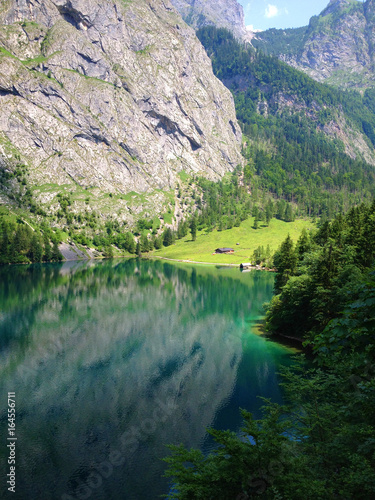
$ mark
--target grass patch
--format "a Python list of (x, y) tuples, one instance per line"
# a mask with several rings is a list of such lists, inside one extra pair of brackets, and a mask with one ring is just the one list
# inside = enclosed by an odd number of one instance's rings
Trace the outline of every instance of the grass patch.
[(187, 172), (183, 170), (178, 173), (178, 177), (184, 182), (185, 182), (191, 179), (192, 176), (187, 173), (185, 173)]
[(160, 228), (161, 223), (159, 217), (154, 217), (153, 220), (152, 231), (157, 230)]
[(164, 221), (165, 224), (172, 224), (173, 220), (173, 215), (171, 211), (165, 213), (160, 216)]
[[(95, 83), (108, 85), (115, 88), (115, 85), (112, 83), (95, 77), (91, 77), (82, 73), (77, 70), (70, 69), (66, 68), (64, 68), (65, 71), (77, 74), (78, 75), (84, 79), (91, 82)], [(48, 57), (52, 57), (56, 52), (50, 56)]]
[[(192, 241), (190, 234), (181, 240), (177, 240), (174, 245), (153, 252), (154, 255), (173, 259), (215, 263), (220, 264), (239, 264), (242, 262), (249, 262), (254, 251), (257, 247), (269, 245), (272, 253), (276, 250), (289, 233), (294, 242), (296, 242), (303, 228), (310, 229), (315, 227), (311, 220), (304, 220), (300, 219), (289, 223), (275, 219), (271, 219), (269, 227), (261, 226), (258, 230), (253, 229), (254, 219), (251, 218), (241, 223), (241, 227), (235, 227), (231, 229), (223, 231), (219, 231), (215, 230), (209, 233), (202, 231), (198, 232), (196, 241)], [(234, 254), (228, 255), (223, 254), (217, 255), (212, 253), (219, 247), (230, 247), (235, 250)]]
[(3, 47), (0, 47), (0, 55), (7, 56), (5, 57), (10, 57), (14, 59), (18, 59), (13, 54)]
[(35, 65), (46, 62), (48, 59), (49, 58), (42, 55), (40, 55), (34, 58), (30, 58), (25, 60), (20, 61), (25, 65), (30, 65), (28, 64)]
[(50, 192), (56, 194), (60, 192), (68, 192), (72, 189), (72, 185), (68, 184), (62, 184), (60, 185), (56, 183), (47, 183), (36, 186), (32, 186), (32, 192), (36, 191), (42, 193), (46, 193)]
[(124, 200), (131, 203), (133, 205), (137, 205), (143, 203), (145, 203), (147, 201), (145, 195), (138, 193), (134, 191), (132, 191), (128, 193), (121, 196), (123, 200)]

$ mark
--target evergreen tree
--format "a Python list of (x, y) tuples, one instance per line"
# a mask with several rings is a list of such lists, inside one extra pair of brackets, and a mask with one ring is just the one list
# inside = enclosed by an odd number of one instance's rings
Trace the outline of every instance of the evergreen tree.
[(106, 246), (103, 253), (104, 257), (107, 258), (112, 259), (114, 257), (114, 253), (112, 245), (111, 246), (110, 244)]
[(14, 225), (11, 224), (3, 220), (0, 227), (1, 232), (0, 237), (0, 263), (6, 263), (10, 262), (11, 254), (11, 250), (13, 246)]
[(32, 237), (30, 244), (30, 248), (28, 254), (29, 257), (32, 262), (41, 262), (43, 257), (43, 249), (41, 241), (40, 234), (39, 234), (35, 232)]
[(294, 220), (294, 216), (292, 207), (290, 203), (287, 203), (285, 212), (285, 216), (284, 220), (287, 222), (291, 222)]
[(269, 226), (269, 224), (273, 216), (273, 205), (271, 201), (270, 200), (268, 204), (267, 204), (265, 213), (266, 225)]
[(32, 231), (28, 225), (23, 223), (17, 225), (17, 226), (13, 243), (12, 250), (11, 262), (17, 262), (21, 263), (29, 261), (26, 256), (28, 252), (30, 246), (32, 235)]
[(274, 288), (276, 294), (280, 293), (281, 289), (286, 283), (288, 281), (289, 277), (293, 275), (295, 271), (297, 262), (297, 255), (294, 249), (293, 241), (288, 233), (288, 235), (277, 251), (274, 256), (274, 264), (277, 269), (277, 273), (275, 279), (275, 283)]
[(196, 240), (197, 232), (197, 222), (195, 217), (193, 217), (190, 223), (190, 229), (193, 242), (194, 241)]
[(309, 251), (311, 247), (310, 239), (307, 232), (306, 228), (303, 228), (303, 229), (299, 238), (297, 242), (296, 249), (297, 255), (298, 253), (298, 260), (302, 260), (305, 253)]
[(43, 261), (48, 262), (52, 260), (52, 251), (49, 237), (47, 233), (45, 232), (43, 235)]
[(143, 234), (140, 237), (139, 241), (140, 241), (141, 252), (148, 252), (149, 250), (149, 241), (147, 237), (147, 235)]
[(177, 234), (177, 238), (180, 239), (186, 236), (188, 232), (188, 226), (187, 221), (180, 221), (180, 222), (178, 225)]
[(136, 255), (139, 257), (141, 257), (142, 253), (141, 255), (141, 245), (139, 240), (138, 239), (136, 246)]
[(58, 240), (55, 238), (53, 242), (52, 252), (51, 259), (54, 261), (62, 261), (63, 259), (63, 257), (59, 249), (58, 244)]
[(163, 245), (163, 243), (162, 236), (159, 236), (155, 238), (154, 244), (154, 248), (157, 249), (161, 249)]
[(281, 199), (282, 200), (278, 200), (277, 205), (277, 209), (276, 218), (280, 220), (284, 220), (285, 218), (286, 207), (286, 203), (285, 200)]
[(169, 228), (166, 228), (163, 234), (163, 245), (165, 246), (169, 246), (173, 244), (173, 234), (171, 228), (167, 227)]
[(133, 234), (131, 232), (127, 232), (125, 235), (126, 240), (126, 249), (129, 253), (134, 254), (136, 251), (136, 246)]

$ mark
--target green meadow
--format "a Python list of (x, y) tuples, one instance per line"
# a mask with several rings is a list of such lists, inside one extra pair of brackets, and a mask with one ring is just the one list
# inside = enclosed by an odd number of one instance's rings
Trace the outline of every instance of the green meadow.
[[(268, 227), (260, 225), (258, 229), (253, 229), (254, 219), (252, 218), (242, 222), (240, 227), (234, 227), (231, 229), (220, 231), (215, 230), (211, 232), (201, 231), (197, 233), (196, 241), (192, 241), (190, 233), (184, 238), (180, 240), (176, 240), (175, 244), (152, 252), (152, 255), (171, 259), (222, 264), (234, 264), (238, 265), (242, 262), (250, 262), (254, 250), (260, 246), (264, 246), (266, 248), (268, 244), (272, 253), (276, 250), (289, 233), (294, 242), (296, 242), (301, 233), (303, 228), (310, 230), (315, 227), (314, 223), (310, 220), (299, 219), (293, 222), (286, 222), (272, 218)], [(234, 249), (234, 254), (214, 254), (215, 249), (220, 247), (229, 247)]]

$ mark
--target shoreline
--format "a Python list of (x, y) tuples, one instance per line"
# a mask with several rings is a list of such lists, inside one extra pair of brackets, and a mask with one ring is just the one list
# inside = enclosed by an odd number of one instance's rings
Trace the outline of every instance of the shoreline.
[(230, 267), (238, 267), (239, 269), (240, 264), (230, 264), (218, 263), (208, 262), (194, 261), (186, 259), (175, 259), (154, 255), (150, 255), (146, 258), (153, 259), (158, 259), (170, 261), (175, 262), (185, 263), (194, 264), (199, 264), (219, 266)]
[[(241, 264), (221, 263), (206, 262), (189, 260), (190, 259), (174, 259), (166, 257), (155, 255), (150, 255), (146, 258), (152, 259), (154, 258), (164, 260), (175, 262), (194, 264), (200, 264), (218, 266), (225, 267), (229, 267), (240, 268)], [(253, 270), (256, 271), (261, 271), (276, 272), (274, 269), (264, 268), (256, 266), (249, 266), (242, 271), (244, 272)]]

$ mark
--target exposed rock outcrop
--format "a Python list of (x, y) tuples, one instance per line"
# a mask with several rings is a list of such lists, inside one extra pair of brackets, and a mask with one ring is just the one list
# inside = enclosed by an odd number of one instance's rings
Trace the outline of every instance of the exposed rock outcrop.
[(18, 0), (4, 2), (0, 7), (0, 154), (10, 145), (30, 164), (30, 183), (38, 188), (41, 197), (55, 185), (65, 184), (77, 189), (93, 188), (100, 192), (153, 192), (157, 189), (172, 189), (178, 172), (199, 173), (216, 179), (242, 162), (240, 152), (241, 133), (237, 123), (231, 94), (213, 75), (210, 61), (191, 28), (186, 26), (168, 0)]
[(240, 39), (249, 39), (249, 34), (245, 27), (243, 7), (235, 0), (171, 0), (172, 3), (181, 14), (184, 20), (196, 29), (209, 25), (214, 25), (220, 28), (225, 28), (233, 32), (236, 37)]
[(256, 35), (258, 40), (254, 45), (264, 49), (268, 52), (272, 53), (292, 66), (302, 70), (318, 81), (330, 83), (341, 88), (355, 88), (362, 89), (374, 85), (375, 81), (375, 44), (375, 0), (368, 0), (363, 3), (356, 0), (330, 0), (328, 5), (319, 16), (314, 16), (306, 29), (286, 30), (271, 30)]

